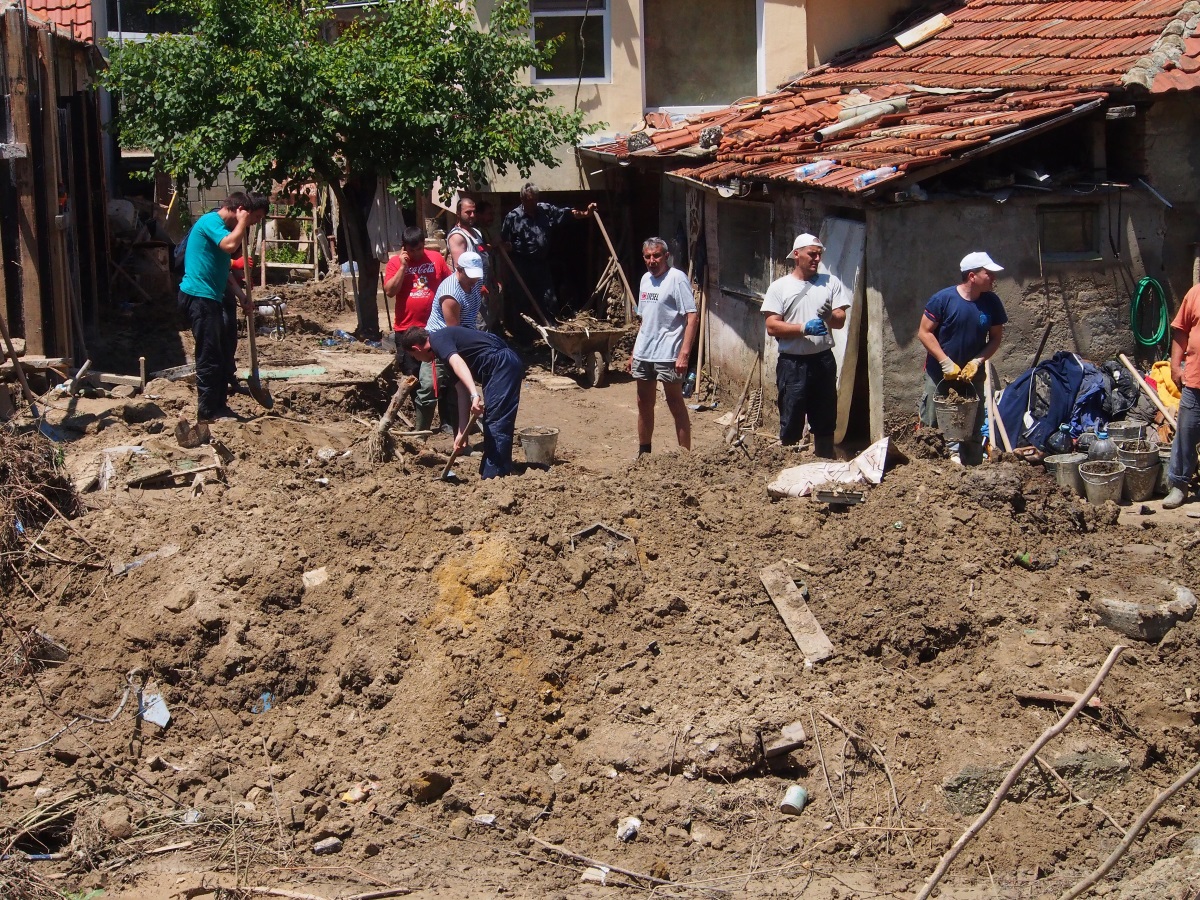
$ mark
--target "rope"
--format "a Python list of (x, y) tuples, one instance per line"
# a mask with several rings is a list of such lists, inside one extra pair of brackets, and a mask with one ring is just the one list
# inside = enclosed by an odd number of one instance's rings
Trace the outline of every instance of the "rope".
[[(1130, 317), (1130, 326), (1138, 345), (1156, 349), (1156, 358), (1162, 357), (1157, 348), (1165, 346), (1169, 338), (1168, 311), (1165, 293), (1160, 283), (1152, 277), (1142, 277), (1138, 282), (1131, 302)], [(1146, 335), (1141, 328), (1141, 324), (1146, 318), (1143, 313), (1143, 305), (1152, 291), (1157, 302), (1157, 323), (1153, 335)]]

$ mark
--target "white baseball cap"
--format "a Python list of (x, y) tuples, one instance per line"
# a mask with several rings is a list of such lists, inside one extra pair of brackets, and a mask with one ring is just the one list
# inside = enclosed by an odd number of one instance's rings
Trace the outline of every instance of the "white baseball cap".
[(469, 278), (480, 279), (484, 277), (483, 261), (479, 253), (468, 251), (461, 254), (458, 258), (456, 265), (463, 270)]
[(992, 259), (988, 253), (981, 251), (974, 251), (963, 257), (960, 263), (959, 272), (968, 272), (975, 271), (982, 268), (992, 272), (997, 272), (1004, 271), (1003, 267), (999, 265)]
[(817, 236), (809, 233), (805, 233), (798, 236), (793, 243), (792, 251), (793, 253), (798, 250), (806, 247), (813, 246), (824, 249), (824, 246)]

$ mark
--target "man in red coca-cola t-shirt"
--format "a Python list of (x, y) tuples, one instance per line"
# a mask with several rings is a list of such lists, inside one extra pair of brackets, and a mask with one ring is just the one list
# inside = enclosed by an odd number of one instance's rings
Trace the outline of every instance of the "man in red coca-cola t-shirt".
[[(425, 327), (431, 312), (437, 286), (452, 273), (443, 256), (424, 250), (425, 234), (422, 228), (413, 226), (406, 229), (403, 235), (401, 250), (388, 261), (385, 271), (384, 288), (386, 295), (395, 299), (394, 330), (397, 337), (410, 327)], [(406, 351), (396, 340), (396, 364), (399, 375), (418, 375), (420, 382), (414, 398), (417, 415), (415, 425), (418, 430), (428, 429), (432, 422), (436, 401), (431, 364), (421, 362)]]

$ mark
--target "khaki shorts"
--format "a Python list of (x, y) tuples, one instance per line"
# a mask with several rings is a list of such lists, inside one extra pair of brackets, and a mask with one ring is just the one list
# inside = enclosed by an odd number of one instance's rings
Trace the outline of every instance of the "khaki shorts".
[(683, 381), (684, 376), (677, 372), (674, 362), (654, 362), (633, 358), (631, 369), (632, 377), (637, 380), (654, 381), (660, 381), (664, 383), (677, 383)]

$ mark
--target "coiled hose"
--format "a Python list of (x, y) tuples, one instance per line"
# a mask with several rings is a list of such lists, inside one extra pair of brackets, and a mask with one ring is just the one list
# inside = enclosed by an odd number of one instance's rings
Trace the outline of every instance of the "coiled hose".
[[(1164, 354), (1169, 350), (1168, 308), (1164, 290), (1157, 280), (1148, 276), (1141, 278), (1138, 282), (1131, 302), (1130, 327), (1139, 346), (1156, 348), (1156, 358), (1164, 358)], [(1154, 333), (1150, 335), (1144, 334), (1141, 329), (1141, 323), (1146, 320), (1143, 314), (1143, 309), (1148, 297), (1152, 292), (1157, 302), (1157, 322)]]

